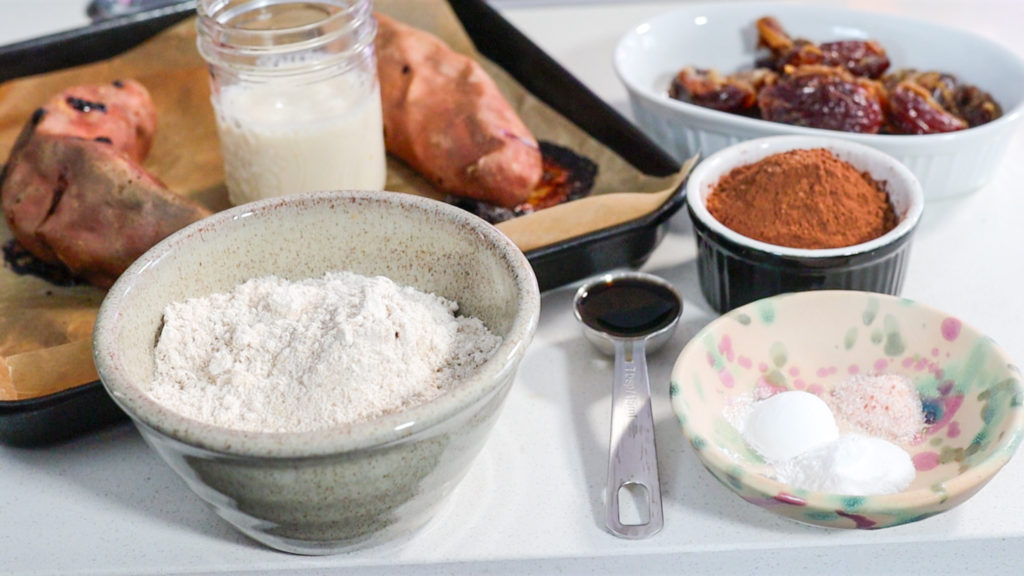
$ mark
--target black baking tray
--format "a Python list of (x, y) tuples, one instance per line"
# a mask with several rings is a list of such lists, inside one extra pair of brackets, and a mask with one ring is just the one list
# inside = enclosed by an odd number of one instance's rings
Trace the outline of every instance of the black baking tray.
[[(479, 52), (509, 72), (528, 90), (646, 175), (659, 177), (673, 175), (681, 169), (680, 164), (533, 43), (483, 0), (448, 0)], [(167, 7), (115, 17), (92, 25), (0, 47), (0, 81), (67, 68), (113, 57), (194, 14), (196, 2), (184, 2)], [(670, 218), (684, 203), (682, 186), (656, 210), (638, 219), (526, 252), (542, 290), (552, 289), (612, 268), (641, 266), (664, 236)], [(43, 397), (17, 401), (0, 401), (0, 442), (14, 447), (53, 444), (126, 419), (98, 381)]]

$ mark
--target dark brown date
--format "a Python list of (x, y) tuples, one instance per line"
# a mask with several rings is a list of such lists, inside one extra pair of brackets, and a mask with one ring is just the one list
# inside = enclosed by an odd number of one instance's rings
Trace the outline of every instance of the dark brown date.
[(984, 124), (1001, 116), (1001, 108), (988, 93), (971, 84), (962, 83), (953, 75), (932, 71), (921, 72), (911, 69), (905, 69), (886, 75), (883, 82), (891, 93), (900, 83), (912, 83), (926, 90), (935, 103), (944, 110), (964, 120), (970, 128)]
[(927, 91), (932, 98), (943, 108), (952, 109), (956, 108), (956, 92), (959, 83), (955, 77), (949, 74), (934, 71), (924, 72), (912, 69), (902, 69), (886, 75), (883, 79), (883, 83), (886, 89), (891, 92), (900, 84), (905, 82), (912, 83)]
[(957, 108), (961, 117), (972, 127), (978, 126), (999, 118), (1002, 114), (1001, 108), (991, 95), (973, 85), (960, 85), (957, 90)]
[(910, 81), (903, 81), (888, 92), (888, 121), (892, 132), (900, 134), (910, 134), (917, 135), (943, 133), (966, 129), (968, 126), (967, 122), (943, 108), (924, 87)]
[(791, 49), (778, 53), (772, 52), (754, 61), (757, 66), (766, 68), (784, 74), (787, 69), (810, 65), (820, 65), (824, 63), (824, 54), (819, 46), (804, 40), (797, 39), (793, 44)]
[(786, 67), (797, 67), (805, 65), (815, 65), (823, 63), (824, 55), (820, 48), (814, 43), (804, 39), (792, 39), (775, 18), (767, 16), (756, 20), (756, 26), (758, 33), (757, 48), (768, 48), (768, 54), (756, 60), (756, 65), (781, 73), (785, 71)]
[(757, 102), (756, 78), (737, 75), (725, 76), (714, 70), (710, 70), (688, 67), (681, 70), (674, 78), (669, 89), (669, 94), (672, 98), (720, 111), (743, 114), (754, 108)]
[(879, 78), (890, 67), (890, 61), (883, 47), (875, 41), (845, 40), (824, 43), (819, 46), (823, 56), (822, 64), (829, 66), (839, 66), (848, 70), (856, 76), (861, 76), (874, 79)]
[(843, 69), (818, 66), (805, 66), (779, 78), (774, 84), (761, 90), (758, 101), (762, 116), (766, 120), (807, 127), (863, 133), (878, 133), (884, 121), (883, 109), (879, 91), (868, 81), (855, 78)]

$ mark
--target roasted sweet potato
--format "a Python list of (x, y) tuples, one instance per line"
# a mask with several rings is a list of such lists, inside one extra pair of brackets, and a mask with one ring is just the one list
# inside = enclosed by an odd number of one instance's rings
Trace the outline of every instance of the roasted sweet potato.
[(124, 152), (135, 162), (141, 163), (148, 154), (156, 128), (157, 116), (154, 104), (146, 88), (135, 80), (120, 80), (109, 84), (73, 86), (56, 95), (34, 113), (35, 133), (44, 134), (74, 136), (88, 140), (106, 141), (115, 148)]
[(501, 93), (493, 80), (474, 59), (453, 51), (437, 37), (377, 13), (379, 27), (376, 42), (383, 108), (385, 142), (388, 152), (404, 161), (444, 192), (511, 208), (527, 200), (542, 176), (542, 159), (537, 141)]
[(161, 239), (184, 226), (210, 214), (206, 208), (173, 192), (140, 165), (150, 150), (157, 123), (156, 108), (146, 88), (132, 79), (105, 84), (73, 86), (54, 96), (33, 114), (15, 143), (0, 176), (0, 197), (6, 222), (21, 250), (5, 247), (5, 258), (15, 254), (23, 265), (26, 251), (45, 265), (41, 266), (22, 265), (20, 269), (57, 271), (56, 280), (63, 283), (77, 279), (108, 288), (132, 261)]
[(16, 240), (36, 257), (48, 263), (65, 265), (72, 275), (101, 287), (109, 287), (134, 260), (154, 244), (178, 229), (210, 214), (208, 210), (188, 199), (168, 191), (162, 183), (139, 166), (128, 155), (105, 142), (69, 136), (33, 133), (31, 127), (22, 134), (5, 168), (0, 189), (5, 220)]

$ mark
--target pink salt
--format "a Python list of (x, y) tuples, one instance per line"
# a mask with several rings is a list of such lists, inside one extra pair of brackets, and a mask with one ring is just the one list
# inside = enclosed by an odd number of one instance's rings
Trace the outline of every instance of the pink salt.
[(834, 388), (830, 397), (830, 402), (838, 420), (844, 421), (866, 434), (896, 442), (911, 442), (924, 429), (925, 423), (921, 399), (911, 380), (901, 375), (883, 373), (854, 375), (838, 383)]

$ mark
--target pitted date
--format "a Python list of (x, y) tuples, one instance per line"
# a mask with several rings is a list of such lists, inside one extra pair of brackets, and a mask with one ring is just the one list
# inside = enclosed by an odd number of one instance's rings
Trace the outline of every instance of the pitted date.
[(756, 112), (757, 96), (759, 89), (775, 74), (766, 70), (757, 70), (725, 76), (714, 70), (686, 67), (675, 76), (670, 86), (669, 94), (672, 98), (712, 109), (739, 114), (747, 114), (752, 111)]
[(883, 84), (887, 90), (891, 92), (899, 85), (903, 83), (912, 83), (927, 91), (931, 97), (941, 106), (948, 109), (956, 106), (956, 92), (959, 84), (956, 78), (949, 74), (932, 71), (923, 72), (913, 69), (901, 69), (886, 75), (883, 79)]
[(854, 75), (873, 79), (881, 77), (891, 64), (886, 51), (877, 41), (844, 40), (824, 43), (820, 45), (823, 56), (823, 64), (829, 66), (838, 66), (850, 71)]
[(758, 105), (765, 120), (800, 126), (861, 133), (878, 133), (884, 124), (883, 106), (877, 89), (869, 83), (854, 77), (837, 68), (804, 66), (791, 74), (779, 78), (777, 82), (763, 89), (758, 96)]
[[(1001, 108), (989, 94), (975, 86), (960, 82), (954, 75), (933, 71), (920, 72), (912, 69), (905, 69), (886, 75), (883, 81), (890, 94), (894, 94), (899, 86), (912, 85), (921, 89), (913, 91), (918, 95), (905, 93), (911, 88), (902, 88), (896, 96), (896, 104), (890, 103), (891, 114), (900, 114), (902, 109), (907, 107), (911, 101), (915, 102), (922, 99), (921, 90), (925, 91), (932, 100), (918, 103), (918, 107), (929, 106), (933, 107), (937, 106), (941, 111), (954, 116), (965, 124), (964, 128), (982, 125), (1001, 116)], [(957, 123), (947, 119), (939, 122), (933, 121), (912, 121), (918, 126), (932, 124), (939, 126), (953, 126)]]
[(758, 65), (766, 67), (781, 73), (788, 67), (796, 68), (809, 65), (819, 65), (844, 68), (855, 75), (875, 79), (880, 77), (890, 67), (890, 61), (884, 48), (878, 42), (871, 40), (846, 40), (832, 41), (818, 44), (803, 38), (792, 39), (775, 18), (767, 16), (757, 20), (756, 25), (758, 33), (758, 47), (768, 49), (769, 55), (757, 61)]
[(967, 123), (969, 127), (975, 127), (993, 121), (1002, 115), (1001, 108), (991, 95), (977, 87), (972, 85), (960, 85), (956, 91), (957, 108), (959, 114)]
[(967, 122), (944, 109), (926, 89), (916, 83), (905, 81), (895, 86), (888, 94), (889, 111), (888, 120), (891, 132), (901, 134), (913, 134), (918, 135), (950, 132), (968, 128)]

